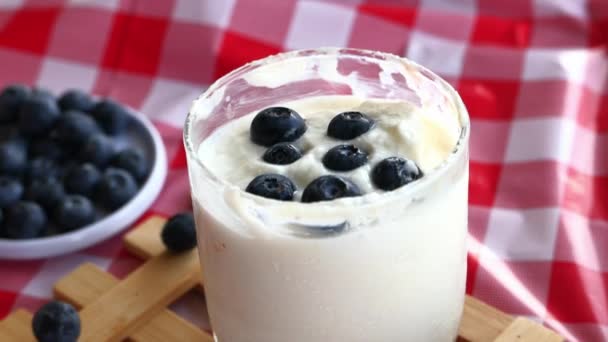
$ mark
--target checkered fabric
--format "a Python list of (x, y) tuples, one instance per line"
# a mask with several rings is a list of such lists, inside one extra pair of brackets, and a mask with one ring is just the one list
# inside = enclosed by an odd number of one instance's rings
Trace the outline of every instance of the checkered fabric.
[[(246, 62), (285, 50), (326, 46), (345, 46), (380, 50), (406, 56), (434, 70), (458, 89), (472, 116), (470, 199), (470, 235), (467, 292), (509, 313), (530, 317), (558, 331), (572, 341), (608, 341), (608, 56), (608, 1), (602, 0), (352, 0), (348, 1), (240, 0), (0, 0), (0, 85), (17, 82), (47, 87), (57, 93), (75, 87), (116, 98), (150, 115), (163, 136), (171, 167), (164, 190), (148, 213), (167, 215), (190, 208), (185, 156), (181, 141), (181, 128), (190, 102), (218, 77)], [(120, 277), (141, 263), (122, 248), (120, 235), (92, 248), (54, 259), (22, 262), (0, 261), (0, 318), (19, 306), (33, 310), (50, 297), (53, 282), (84, 261), (92, 262)], [(178, 311), (190, 313), (197, 309), (178, 305)]]

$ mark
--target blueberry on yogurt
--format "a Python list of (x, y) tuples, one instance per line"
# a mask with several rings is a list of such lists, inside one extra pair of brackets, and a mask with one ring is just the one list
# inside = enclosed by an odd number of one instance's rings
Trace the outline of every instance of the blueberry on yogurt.
[(343, 177), (332, 175), (324, 175), (313, 180), (305, 189), (302, 194), (302, 202), (308, 203), (313, 202), (334, 200), (334, 199), (346, 197), (353, 197), (362, 195), (361, 191), (357, 185), (351, 181)]
[(269, 107), (259, 112), (254, 118), (250, 127), (250, 138), (254, 143), (268, 147), (281, 142), (291, 142), (296, 140), (302, 136), (307, 129), (305, 121), (298, 113), (291, 109), (284, 107)]
[(347, 144), (342, 144), (332, 148), (326, 153), (322, 159), (323, 165), (328, 169), (336, 171), (348, 171), (353, 170), (365, 164), (368, 160), (368, 156), (366, 152), (353, 145)]
[(377, 164), (372, 170), (371, 178), (375, 186), (383, 190), (389, 191), (396, 189), (420, 178), (424, 175), (414, 161), (397, 157), (388, 157)]
[(284, 143), (279, 143), (272, 146), (266, 150), (262, 157), (265, 162), (272, 164), (281, 165), (285, 165), (290, 164), (301, 158), (302, 154), (300, 150), (294, 145), (289, 143), (283, 142)]
[(349, 140), (354, 139), (369, 131), (374, 126), (374, 121), (366, 115), (360, 112), (352, 111), (341, 113), (335, 116), (330, 122), (327, 129), (327, 135), (334, 138), (342, 140)]
[(285, 201), (289, 201), (293, 199), (294, 194), (296, 187), (292, 181), (285, 176), (278, 174), (263, 174), (256, 177), (250, 182), (246, 188), (246, 192), (267, 198)]

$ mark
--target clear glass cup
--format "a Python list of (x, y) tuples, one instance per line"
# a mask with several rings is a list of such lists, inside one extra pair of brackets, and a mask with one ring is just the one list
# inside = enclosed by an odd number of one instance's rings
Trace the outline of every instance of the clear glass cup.
[[(460, 98), (447, 83), (425, 68), (399, 56), (364, 50), (327, 48), (291, 52), (269, 57), (246, 65), (221, 78), (195, 101), (187, 118), (184, 133), (189, 175), (208, 310), (216, 340), (221, 342), (324, 341), (453, 341), (456, 336), (464, 302), (466, 269), (469, 116)], [(418, 181), (398, 189), (349, 206), (334, 206), (331, 202), (303, 203), (274, 201), (248, 194), (216, 177), (197, 155), (198, 148), (218, 127), (247, 114), (275, 104), (320, 95), (354, 95), (374, 99), (401, 99), (459, 111), (460, 138), (451, 155), (438, 167)], [(433, 87), (442, 91), (444, 97), (433, 97), (430, 92)]]

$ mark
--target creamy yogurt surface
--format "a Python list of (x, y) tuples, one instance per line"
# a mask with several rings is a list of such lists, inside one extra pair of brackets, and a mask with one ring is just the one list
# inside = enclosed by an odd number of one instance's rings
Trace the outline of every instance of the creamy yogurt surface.
[[(226, 124), (218, 129), (199, 146), (198, 157), (218, 178), (243, 190), (256, 175), (268, 173), (282, 174), (290, 178), (296, 186), (295, 200), (299, 199), (304, 188), (317, 177), (330, 174), (345, 176), (358, 185), (364, 194), (385, 192), (373, 186), (370, 176), (373, 166), (387, 157), (396, 156), (413, 160), (425, 174), (432, 172), (452, 153), (460, 136), (461, 128), (458, 112), (428, 114), (428, 108), (420, 107), (406, 101), (378, 99), (367, 99), (355, 96), (332, 95), (307, 98), (277, 105), (293, 109), (303, 117), (307, 126), (307, 132), (294, 143), (303, 152), (303, 156), (291, 164), (285, 165), (270, 164), (262, 160), (262, 156), (267, 147), (254, 144), (250, 139), (250, 125), (257, 112), (253, 112)], [(362, 112), (374, 120), (374, 126), (369, 131), (354, 139), (344, 141), (327, 136), (327, 127), (331, 119), (340, 113), (349, 111)], [(350, 171), (342, 172), (326, 169), (321, 160), (330, 148), (345, 143), (357, 146), (368, 154), (368, 162), (362, 166)], [(440, 110), (436, 107), (430, 110)]]

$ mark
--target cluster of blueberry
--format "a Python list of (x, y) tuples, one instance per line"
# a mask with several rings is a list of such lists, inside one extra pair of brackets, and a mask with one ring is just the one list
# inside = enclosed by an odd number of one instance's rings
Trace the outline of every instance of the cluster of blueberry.
[[(262, 157), (265, 162), (282, 165), (293, 163), (302, 157), (302, 151), (293, 143), (307, 131), (305, 120), (294, 110), (283, 107), (270, 107), (259, 112), (253, 119), (250, 129), (250, 138), (256, 144), (268, 147)], [(381, 161), (372, 168), (371, 179), (376, 188), (387, 191), (396, 189), (422, 177), (422, 173), (414, 161), (398, 157), (390, 157)], [(302, 202), (326, 201), (344, 197), (362, 196), (360, 188), (348, 178), (336, 175), (322, 175), (307, 185), (302, 194)], [(327, 129), (327, 135), (337, 140), (346, 141), (354, 139), (374, 128), (374, 121), (361, 112), (345, 112), (337, 115), (330, 122)], [(288, 177), (278, 174), (263, 174), (254, 178), (246, 188), (246, 192), (273, 199), (288, 201), (293, 199), (296, 186)], [(342, 143), (332, 148), (322, 158), (323, 165), (329, 170), (340, 172), (350, 171), (362, 166), (368, 162), (368, 153), (353, 144)]]
[(96, 205), (108, 211), (116, 210), (135, 196), (149, 172), (149, 162), (140, 150), (132, 148), (117, 150), (115, 139), (128, 128), (130, 117), (125, 108), (112, 100), (106, 99), (96, 101), (87, 94), (78, 90), (69, 90), (57, 98), (48, 91), (37, 88), (32, 89), (19, 85), (10, 85), (0, 93), (0, 238), (27, 239), (75, 230), (96, 220)]

